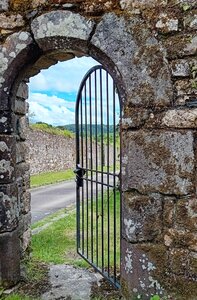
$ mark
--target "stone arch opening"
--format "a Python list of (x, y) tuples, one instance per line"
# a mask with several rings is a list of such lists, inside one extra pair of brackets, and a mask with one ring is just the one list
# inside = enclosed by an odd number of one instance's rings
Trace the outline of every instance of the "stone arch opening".
[[(20, 258), (19, 230), (25, 232), (19, 212), (20, 187), (24, 186), (24, 180), (16, 182), (16, 176), (21, 177), (27, 170), (25, 164), (22, 169), (16, 168), (16, 139), (12, 133), (21, 126), (15, 116), (15, 110), (20, 108), (15, 106), (15, 96), (19, 97), (23, 92), (19, 84), (43, 54), (49, 56), (49, 66), (55, 55), (90, 55), (106, 67), (119, 85), (121, 92), (123, 107), (123, 208), (122, 267), (122, 289), (126, 298), (142, 295), (147, 299), (151, 294), (171, 294), (171, 287), (181, 300), (188, 296), (185, 291), (190, 293), (191, 299), (195, 299), (196, 291), (196, 233), (195, 224), (192, 220), (195, 211), (196, 193), (195, 158), (196, 154), (195, 121), (189, 121), (193, 114), (187, 107), (180, 109), (180, 103), (175, 101), (172, 77), (177, 75), (177, 64), (172, 76), (167, 58), (175, 59), (194, 55), (195, 38), (191, 39), (190, 45), (184, 48), (173, 50), (171, 46), (176, 40), (173, 36), (168, 46), (166, 41), (159, 42), (139, 15), (126, 15), (115, 12), (105, 14), (95, 19), (87, 16), (84, 11), (80, 14), (67, 10), (63, 11), (58, 8), (27, 21), (30, 29), (25, 29), (9, 35), (1, 44), (0, 108), (3, 113), (0, 124), (1, 133), (2, 171), (0, 181), (2, 185), (1, 218), (3, 222), (1, 229), (1, 253), (5, 254), (1, 266), (0, 278), (5, 285), (13, 284), (18, 281)], [(184, 268), (182, 256), (188, 263)], [(179, 107), (178, 120), (174, 118)], [(181, 215), (185, 216), (186, 223), (181, 219)], [(183, 115), (186, 121), (182, 122)], [(19, 220), (22, 224), (19, 229)], [(10, 265), (9, 271), (5, 268)]]

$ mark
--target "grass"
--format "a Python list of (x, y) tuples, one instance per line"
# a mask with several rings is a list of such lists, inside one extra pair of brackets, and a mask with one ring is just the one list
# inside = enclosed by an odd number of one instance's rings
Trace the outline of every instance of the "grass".
[(32, 189), (33, 188), (51, 184), (73, 179), (75, 175), (74, 174), (72, 169), (69, 169), (65, 171), (52, 172), (48, 172), (35, 175), (31, 175), (30, 181), (30, 185)]
[[(81, 267), (88, 267), (88, 264), (81, 258), (76, 253), (76, 210), (72, 210), (66, 217), (58, 220), (53, 223), (48, 227), (39, 233), (32, 236), (32, 247), (33, 251), (32, 254), (34, 259), (41, 261), (48, 264), (50, 263), (59, 264), (70, 264)], [(95, 235), (96, 237), (96, 222), (93, 223), (89, 222), (89, 226), (93, 225), (94, 236), (93, 243), (96, 244)], [(104, 217), (104, 234), (106, 237), (107, 231), (107, 213)], [(94, 203), (93, 214), (92, 220), (96, 220), (96, 203)], [(99, 199), (98, 204), (98, 212), (100, 216), (102, 206), (101, 199)], [(40, 225), (41, 226), (48, 222), (52, 219), (47, 217)], [(117, 195), (117, 216), (119, 213), (119, 198)], [(99, 244), (101, 244), (102, 234), (98, 232), (98, 238)], [(104, 250), (107, 251), (108, 246), (107, 239), (105, 239)], [(110, 208), (110, 214), (113, 215), (113, 205), (111, 201)], [(117, 256), (117, 262), (120, 257), (120, 250), (118, 247)], [(110, 232), (110, 236), (113, 237), (113, 226), (111, 226)], [(113, 259), (113, 250), (109, 261), (112, 263)], [(101, 226), (101, 218), (98, 219), (98, 225)], [(117, 228), (119, 228), (120, 220), (117, 220)], [(105, 202), (104, 207), (107, 211), (107, 202)], [(64, 211), (62, 211), (58, 213), (57, 212), (56, 216), (60, 215)], [(90, 249), (91, 246), (89, 240), (88, 245)], [(96, 255), (95, 248), (94, 250), (94, 258)], [(117, 236), (119, 236), (119, 232), (117, 230)], [(90, 201), (87, 205), (91, 205)], [(83, 229), (87, 232), (87, 228)], [(87, 240), (83, 242), (87, 244)], [(101, 262), (99, 258), (99, 265)], [(83, 209), (86, 209), (85, 205)], [(100, 245), (99, 247), (99, 253), (100, 251)], [(88, 230), (90, 231), (90, 227)]]
[(41, 130), (48, 133), (55, 135), (60, 135), (71, 138), (74, 138), (74, 134), (70, 131), (65, 129), (61, 129), (45, 123), (35, 123), (37, 124), (32, 124), (31, 123), (30, 128), (38, 130)]
[(87, 267), (87, 263), (80, 258), (80, 257), (76, 255), (76, 211), (71, 211), (68, 216), (64, 218), (54, 222), (54, 223), (44, 230), (37, 234), (32, 237), (32, 250), (33, 250), (32, 254), (34, 259), (47, 263), (61, 264), (65, 263), (74, 265), (79, 266)]

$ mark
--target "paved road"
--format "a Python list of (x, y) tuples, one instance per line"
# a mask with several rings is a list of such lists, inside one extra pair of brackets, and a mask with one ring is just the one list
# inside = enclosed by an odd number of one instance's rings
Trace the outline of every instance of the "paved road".
[(64, 208), (72, 204), (75, 204), (76, 195), (75, 188), (75, 182), (74, 180), (72, 181), (67, 181), (62, 183), (56, 184), (51, 185), (34, 189), (31, 190), (31, 204), (32, 220), (32, 224), (40, 220), (46, 216), (62, 208)]

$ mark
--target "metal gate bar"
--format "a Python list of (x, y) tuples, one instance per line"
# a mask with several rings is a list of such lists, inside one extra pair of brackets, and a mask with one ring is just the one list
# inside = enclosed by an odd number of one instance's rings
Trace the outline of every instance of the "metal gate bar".
[[(121, 116), (119, 99), (114, 81), (105, 69), (101, 66), (94, 66), (85, 76), (81, 84), (77, 98), (76, 109), (76, 175), (77, 187), (76, 191), (77, 199), (77, 252), (90, 264), (115, 286), (119, 288), (119, 282), (118, 275), (120, 268), (120, 229), (120, 212), (121, 190), (119, 185), (119, 197), (117, 190), (119, 183), (119, 176), (120, 168), (117, 164), (117, 154), (120, 154), (120, 145), (118, 150), (116, 149), (118, 144), (117, 129)], [(119, 119), (116, 118), (118, 113)]]

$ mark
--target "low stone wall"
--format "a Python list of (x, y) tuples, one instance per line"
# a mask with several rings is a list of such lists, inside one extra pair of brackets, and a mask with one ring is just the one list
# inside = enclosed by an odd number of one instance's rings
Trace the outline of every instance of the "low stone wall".
[(37, 130), (29, 128), (27, 131), (27, 138), (26, 142), (28, 147), (28, 160), (30, 164), (30, 174), (36, 174), (44, 172), (53, 171), (57, 171), (69, 169), (75, 167), (75, 142), (74, 138), (62, 136), (63, 135), (56, 135), (45, 132), (41, 130)]

